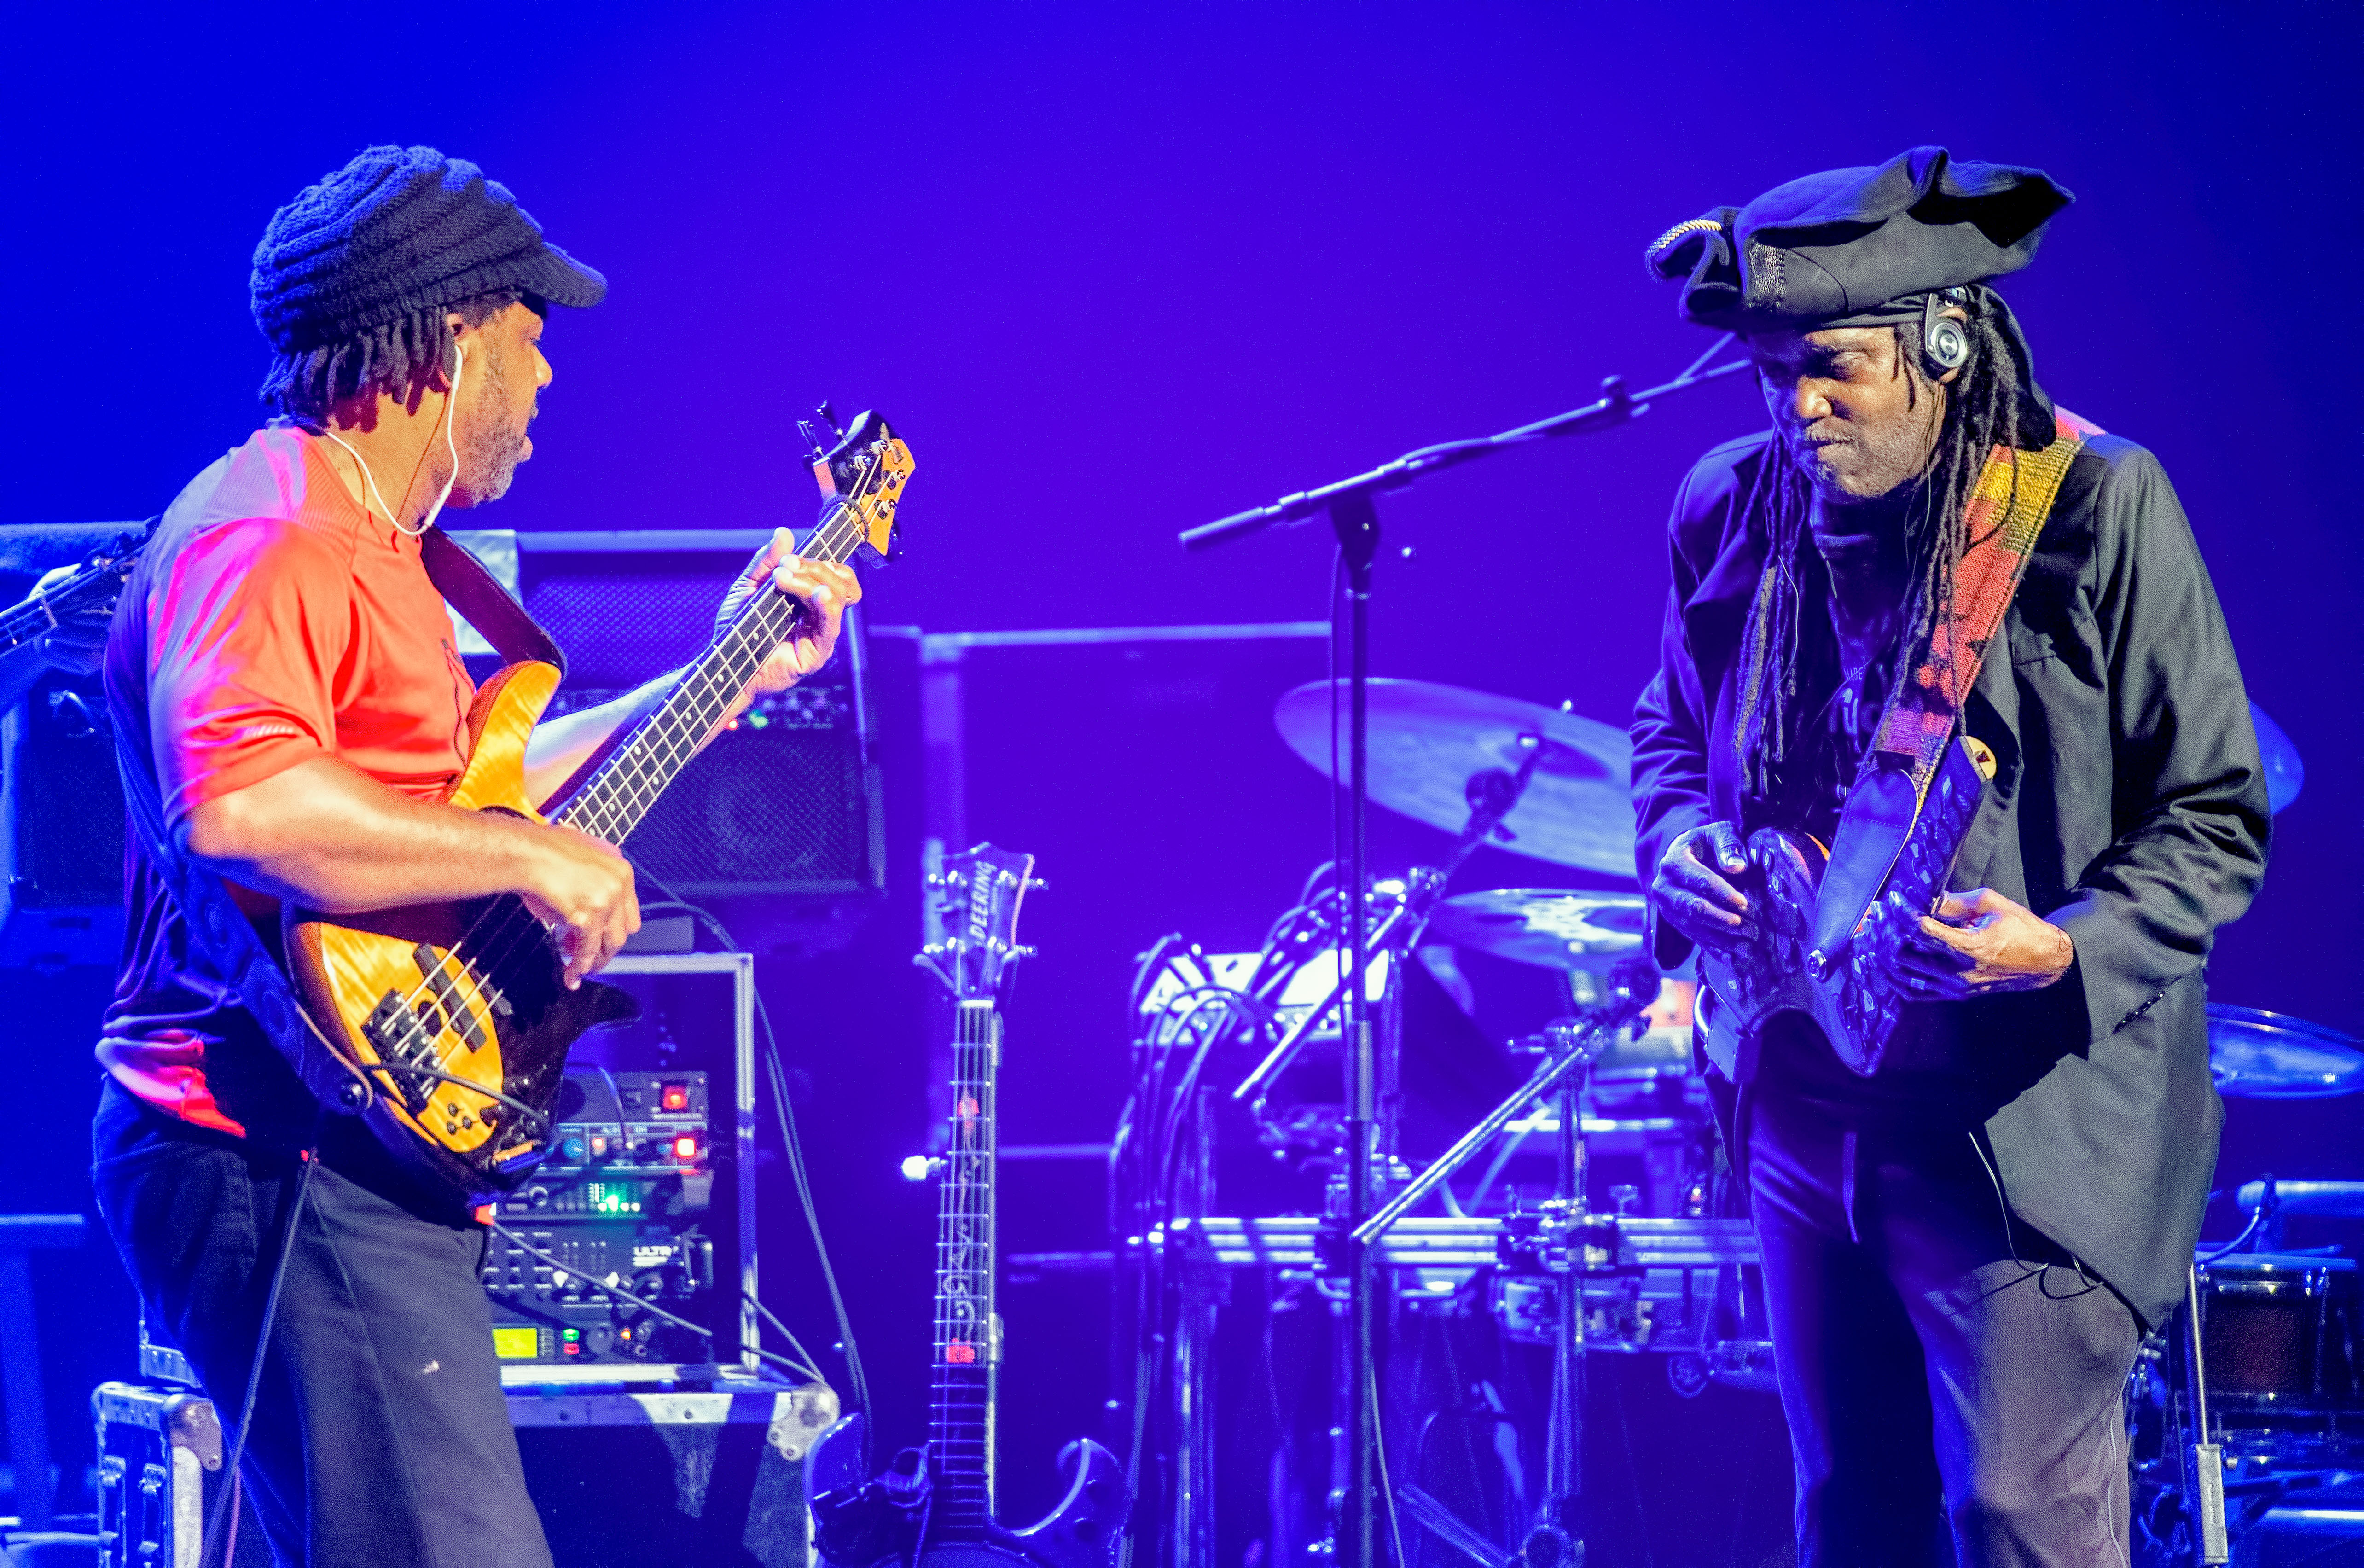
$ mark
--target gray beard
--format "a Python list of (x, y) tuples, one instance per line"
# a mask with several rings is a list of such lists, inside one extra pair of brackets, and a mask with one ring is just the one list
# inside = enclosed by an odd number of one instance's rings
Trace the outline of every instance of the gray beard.
[[(523, 423), (511, 430), (488, 420), (467, 422), (458, 444), (460, 485), (473, 506), (500, 498), (507, 491), (521, 456), (526, 431)], [(506, 407), (508, 400), (508, 383), (502, 359), (486, 353), (482, 390), (490, 407)]]

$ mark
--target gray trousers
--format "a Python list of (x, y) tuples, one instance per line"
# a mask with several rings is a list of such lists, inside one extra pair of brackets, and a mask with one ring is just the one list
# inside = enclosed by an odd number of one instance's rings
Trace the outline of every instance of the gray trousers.
[(2122, 1396), (2141, 1337), (2133, 1311), (2060, 1249), (2007, 1215), (1971, 1132), (1938, 1128), (1856, 1126), (1763, 1083), (1744, 1095), (1740, 1115), (1780, 1394), (1791, 1435), (1797, 1478), (1797, 1530), (1801, 1568), (1915, 1568), (1922, 1564), (2124, 1567), (2128, 1558), (2128, 1468)]

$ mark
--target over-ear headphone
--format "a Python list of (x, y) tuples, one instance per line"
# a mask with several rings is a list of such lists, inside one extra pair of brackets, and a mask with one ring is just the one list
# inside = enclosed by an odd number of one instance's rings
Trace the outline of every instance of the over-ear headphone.
[(1971, 356), (1971, 341), (1965, 323), (1938, 314), (1943, 307), (1968, 306), (1968, 291), (1957, 288), (1932, 291), (1924, 299), (1922, 325), (1920, 359), (1924, 371), (1933, 381), (1964, 367)]

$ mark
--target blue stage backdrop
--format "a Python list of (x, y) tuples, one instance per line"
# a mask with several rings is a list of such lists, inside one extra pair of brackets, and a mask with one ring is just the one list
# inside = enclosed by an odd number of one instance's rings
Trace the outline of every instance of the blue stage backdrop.
[[(2347, 362), (2359, 232), (2354, 93), (2364, 21), (2353, 6), (1863, 3), (1802, 7), (1472, 3), (554, 4), (380, 8), (93, 5), (18, 8), (0, 52), (9, 217), (0, 279), (17, 325), (0, 405), (7, 457), (0, 521), (144, 517), (255, 422), (262, 350), (245, 306), (251, 247), (273, 206), (370, 141), (429, 142), (479, 161), (613, 288), (608, 305), (552, 323), (552, 386), (511, 498), (460, 523), (525, 529), (800, 525), (813, 511), (793, 420), (821, 397), (891, 412), (918, 454), (905, 562), (872, 579), (872, 620), (935, 631), (1309, 619), (1325, 613), (1331, 550), (1318, 528), (1185, 558), (1176, 531), (1437, 439), (1484, 433), (1589, 400), (1610, 372), (1647, 385), (1706, 347), (1638, 259), (1660, 229), (1811, 169), (1878, 161), (1918, 142), (2045, 168), (2079, 195), (2032, 270), (2008, 284), (2046, 384), (2068, 406), (2161, 454), (2211, 562), (2253, 694), (2303, 749), (2309, 784), (2280, 818), (2267, 892), (2218, 949), (2212, 994), (2364, 1033), (2363, 576), (2355, 484), (2364, 382)], [(1374, 667), (1625, 717), (1650, 668), (1667, 582), (1663, 526), (1673, 487), (1697, 452), (1763, 422), (1754, 391), (1734, 380), (1655, 410), (1629, 429), (1520, 451), (1385, 501)], [(922, 1201), (873, 1180), (924, 1134), (917, 1041), (870, 1031), (842, 996), (820, 1012), (850, 1034), (795, 1040), (818, 1088), (806, 1121), (848, 1164), (817, 1171), (883, 1389), (917, 1356), (919, 1261), (884, 1255), (927, 1232)], [(1024, 1029), (1081, 1011), (1031, 991), (1012, 1024), (1032, 1062), (1012, 1078), (1012, 1118), (1031, 1140), (1104, 1138), (1121, 1086), (1121, 1026)], [(1250, 941), (1326, 846), (1242, 819), (1248, 865), (1210, 864), (1187, 911), (1232, 909), (1208, 941)], [(0, 1176), (0, 1208), (69, 1203), (87, 1041), (67, 1026), (34, 1042), (69, 1095), (49, 1176)], [(974, 737), (973, 763), (1000, 774), (966, 825), (976, 838), (1009, 832), (992, 799), (1055, 799), (1060, 779), (1025, 792), (1025, 751)], [(48, 1329), (117, 1332), (123, 1294), (97, 1251), (43, 1288), (87, 1289), (106, 1311), (54, 1305)], [(1132, 795), (1091, 790), (1062, 803), (1090, 838), (1161, 833)], [(1128, 942), (1188, 923), (1144, 889), (1063, 917), (1106, 922)], [(895, 1057), (895, 1103), (829, 1103), (864, 1051)], [(1284, 770), (1272, 820), (1320, 824), (1321, 784)], [(2279, 1171), (2349, 1160), (2353, 1117)], [(801, 1262), (786, 1266), (798, 1327), (829, 1337)], [(65, 1355), (70, 1375), (117, 1364), (114, 1341)], [(74, 1450), (73, 1390), (58, 1396), (60, 1449)], [(1122, 973), (1076, 977), (1093, 996), (1121, 997)], [(1499, 879), (1563, 880), (1504, 858)], [(1440, 843), (1390, 828), (1403, 855)], [(1098, 714), (1057, 717), (1087, 740)]]

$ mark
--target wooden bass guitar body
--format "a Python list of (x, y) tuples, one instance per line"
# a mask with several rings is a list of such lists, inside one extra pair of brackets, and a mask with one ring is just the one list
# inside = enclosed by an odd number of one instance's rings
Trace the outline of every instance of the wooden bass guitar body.
[[(568, 991), (556, 945), (519, 898), (402, 907), (334, 918), (291, 910), (284, 943), (290, 973), (307, 1010), (340, 1053), (361, 1069), (376, 1092), (370, 1114), (397, 1125), (415, 1146), (455, 1184), (482, 1194), (503, 1191), (528, 1173), (546, 1153), (547, 1117), (561, 1086), (569, 1047), (590, 1027), (635, 1016), (636, 1003), (616, 987), (591, 982)], [(552, 665), (531, 662), (508, 665), (480, 689), (470, 717), (470, 763), (446, 798), (449, 805), (543, 820), (525, 791), (525, 746), (559, 679)]]
[[(627, 994), (592, 982), (567, 991), (557, 945), (519, 897), (506, 896), (333, 917), (291, 909), (284, 923), (284, 960), (311, 1027), (353, 1073), (348, 1100), (396, 1155), (449, 1195), (476, 1202), (516, 1187), (547, 1156), (552, 1108), (572, 1042), (590, 1027), (634, 1015)], [(620, 846), (751, 684), (768, 656), (795, 632), (804, 610), (786, 595), (759, 590), (593, 770), (543, 813), (526, 794), (526, 746), (561, 674), (550, 663), (511, 663), (481, 688), (469, 714), (470, 761), (445, 804), (565, 826)], [(880, 415), (864, 411), (813, 464), (827, 501), (823, 519), (798, 545), (805, 559), (842, 564), (864, 550), (883, 556), (896, 542), (895, 514), (912, 464), (909, 450)]]

